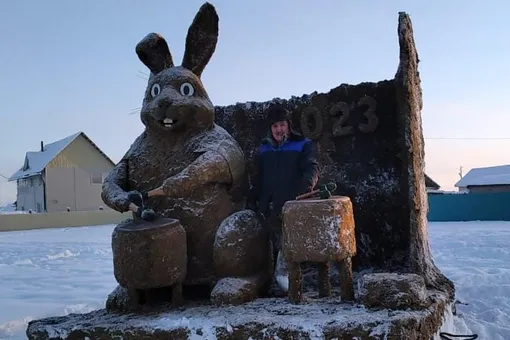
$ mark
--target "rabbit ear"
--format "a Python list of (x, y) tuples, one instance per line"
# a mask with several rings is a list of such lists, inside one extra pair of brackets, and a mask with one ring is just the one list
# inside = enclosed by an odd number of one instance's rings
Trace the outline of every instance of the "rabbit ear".
[(139, 42), (136, 46), (136, 52), (139, 58), (150, 70), (154, 74), (156, 74), (167, 68), (170, 68), (174, 66), (172, 57), (165, 39), (160, 35), (156, 33), (150, 33)]
[(182, 66), (190, 70), (199, 77), (212, 56), (215, 50), (218, 38), (218, 26), (219, 18), (214, 6), (206, 1), (200, 8), (189, 28), (186, 40), (185, 51), (183, 59)]

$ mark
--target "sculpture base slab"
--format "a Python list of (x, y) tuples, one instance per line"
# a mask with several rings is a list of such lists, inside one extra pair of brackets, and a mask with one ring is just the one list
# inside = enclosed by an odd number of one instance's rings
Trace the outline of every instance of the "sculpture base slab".
[(28, 339), (48, 340), (67, 339), (73, 340), (84, 339), (172, 339), (176, 340), (199, 339), (304, 339), (406, 339), (410, 340), (421, 339), (428, 340), (437, 335), (449, 312), (451, 304), (446, 295), (437, 291), (427, 291), (433, 302), (429, 307), (418, 310), (369, 310), (361, 305), (342, 303), (338, 303), (338, 296), (319, 299), (317, 294), (304, 294), (304, 302), (298, 305), (291, 304), (287, 298), (263, 298), (238, 306), (225, 306), (219, 307), (207, 305), (170, 310), (156, 310), (142, 314), (114, 314), (103, 309), (84, 314), (73, 314), (61, 317), (53, 317), (31, 321), (27, 329)]

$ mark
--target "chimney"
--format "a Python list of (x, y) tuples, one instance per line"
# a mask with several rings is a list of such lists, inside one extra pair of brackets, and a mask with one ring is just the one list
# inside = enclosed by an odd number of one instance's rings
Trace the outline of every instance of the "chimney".
[(40, 143), (40, 151), (43, 152), (44, 150), (44, 144), (42, 140)]

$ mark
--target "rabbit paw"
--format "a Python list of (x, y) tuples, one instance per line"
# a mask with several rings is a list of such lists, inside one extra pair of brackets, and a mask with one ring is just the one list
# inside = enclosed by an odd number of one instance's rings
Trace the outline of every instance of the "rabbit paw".
[(134, 190), (135, 191), (132, 191), (128, 192), (128, 198), (129, 202), (134, 204), (139, 207), (143, 206), (144, 201), (147, 200), (148, 196), (147, 192)]

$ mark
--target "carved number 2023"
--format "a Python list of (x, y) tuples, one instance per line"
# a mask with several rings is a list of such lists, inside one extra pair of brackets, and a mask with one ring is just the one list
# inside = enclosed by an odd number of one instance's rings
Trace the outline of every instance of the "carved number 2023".
[[(347, 125), (347, 122), (351, 114), (351, 107), (348, 103), (340, 102), (334, 105), (330, 110), (330, 114), (333, 118), (332, 135), (335, 137), (346, 136), (355, 133), (355, 126)], [(322, 115), (318, 108), (313, 106), (305, 108), (301, 114), (301, 129), (306, 136), (314, 140), (319, 140), (323, 132), (324, 123)], [(379, 118), (375, 115), (376, 103), (375, 99), (369, 96), (365, 96), (357, 102), (357, 107), (363, 106), (367, 108), (362, 113), (364, 122), (357, 125), (358, 130), (364, 133), (374, 132), (379, 123)]]
[[(346, 124), (350, 116), (351, 112), (349, 104), (343, 102), (339, 102), (332, 107), (329, 114), (334, 117), (339, 117), (333, 122), (332, 135), (336, 137), (344, 136), (352, 134), (355, 132), (355, 126)], [(366, 119), (366, 123), (362, 123), (358, 124), (358, 128), (361, 132), (366, 133), (373, 132), (377, 128), (379, 121), (377, 116), (375, 115), (376, 103), (375, 99), (369, 96), (366, 96), (358, 101), (358, 106), (365, 106), (367, 107), (363, 113), (364, 118)]]

